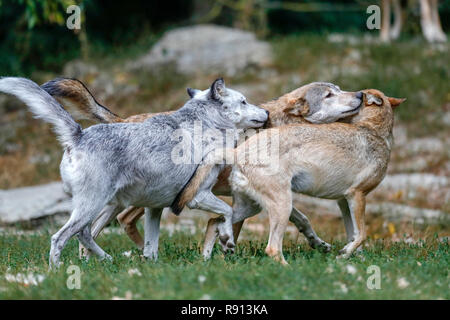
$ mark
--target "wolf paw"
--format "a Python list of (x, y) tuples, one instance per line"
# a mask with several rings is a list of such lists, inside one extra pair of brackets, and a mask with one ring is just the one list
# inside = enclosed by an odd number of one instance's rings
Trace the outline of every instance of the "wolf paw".
[(229, 252), (230, 253), (234, 253), (235, 249), (235, 244), (232, 238), (228, 235), (222, 235), (224, 236), (219, 236), (220, 244), (222, 248), (222, 251), (225, 253)]
[(310, 246), (315, 249), (317, 249), (326, 253), (331, 251), (331, 245), (328, 243), (320, 239), (313, 239), (309, 241)]
[(108, 255), (110, 254), (104, 254), (106, 255), (99, 260), (105, 261), (112, 262), (113, 260), (112, 256)]

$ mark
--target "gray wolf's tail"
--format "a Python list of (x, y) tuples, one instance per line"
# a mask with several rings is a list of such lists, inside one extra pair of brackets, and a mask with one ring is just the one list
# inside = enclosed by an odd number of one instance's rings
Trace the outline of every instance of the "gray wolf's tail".
[(82, 133), (82, 129), (74, 120), (66, 110), (52, 97), (38, 85), (29, 79), (12, 77), (0, 77), (0, 92), (8, 93), (15, 96), (25, 103), (36, 117), (50, 123), (54, 126), (54, 130), (60, 142), (65, 148), (75, 145), (78, 141)]
[(41, 86), (42, 88), (57, 100), (78, 120), (84, 119), (96, 122), (109, 123), (122, 122), (123, 120), (107, 108), (100, 104), (94, 97), (85, 85), (80, 81), (76, 79), (62, 78), (56, 78), (47, 82)]

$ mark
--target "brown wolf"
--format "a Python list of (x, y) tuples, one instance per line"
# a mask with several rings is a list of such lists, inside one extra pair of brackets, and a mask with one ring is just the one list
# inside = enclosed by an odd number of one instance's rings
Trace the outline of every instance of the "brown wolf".
[[(348, 243), (341, 251), (343, 257), (349, 257), (363, 242), (366, 238), (365, 222), (364, 217), (366, 195), (380, 183), (386, 174), (392, 142), (392, 133), (394, 118), (392, 110), (405, 100), (387, 97), (381, 92), (374, 89), (364, 90), (364, 105), (358, 114), (352, 117), (350, 123), (335, 123), (319, 125), (311, 124), (293, 124), (270, 129), (253, 136), (233, 150), (232, 159), (234, 163), (229, 180), (232, 188), (234, 201), (232, 223), (236, 224), (264, 209), (268, 212), (270, 223), (270, 237), (265, 253), (286, 264), (282, 251), (282, 241), (292, 209), (292, 191), (317, 197), (337, 200), (342, 213), (347, 234)], [(190, 203), (199, 191), (210, 186), (204, 184), (215, 164), (208, 163), (199, 167), (194, 176), (179, 198), (179, 207)], [(247, 155), (258, 154), (261, 147), (271, 143), (270, 135), (278, 135), (279, 147), (279, 158), (269, 159), (269, 163), (279, 162), (277, 172), (269, 173), (267, 163), (249, 163)], [(217, 234), (216, 227), (222, 222), (216, 218), (209, 221), (205, 239), (204, 252), (205, 258), (210, 255)], [(236, 237), (241, 225), (234, 229)]]

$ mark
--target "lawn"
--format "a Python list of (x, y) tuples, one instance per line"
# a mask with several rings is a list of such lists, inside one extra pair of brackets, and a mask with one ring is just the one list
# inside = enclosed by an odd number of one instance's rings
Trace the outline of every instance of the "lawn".
[[(212, 261), (204, 262), (200, 253), (201, 231), (192, 235), (179, 231), (169, 235), (168, 231), (163, 231), (160, 243), (160, 259), (157, 263), (144, 260), (124, 234), (110, 233), (102, 235), (97, 242), (113, 256), (114, 262), (99, 261), (95, 259), (88, 261), (78, 259), (77, 240), (71, 239), (63, 253), (64, 265), (56, 272), (48, 273), (48, 255), (51, 233), (45, 229), (37, 233), (16, 233), (6, 232), (0, 235), (0, 299), (111, 299), (115, 298), (148, 299), (450, 299), (448, 268), (450, 261), (448, 238), (439, 238), (435, 235), (425, 240), (412, 243), (381, 240), (371, 240), (360, 254), (347, 260), (336, 260), (337, 250), (344, 244), (339, 241), (333, 243), (332, 253), (322, 253), (311, 249), (304, 243), (298, 244), (288, 238), (285, 242), (285, 255), (290, 266), (283, 266), (269, 259), (264, 253), (265, 239), (239, 241), (237, 252), (233, 255), (224, 256), (216, 245)], [(69, 280), (74, 269), (68, 269), (73, 264), (81, 269), (80, 289), (69, 289), (67, 284), (77, 283)], [(373, 278), (369, 279), (374, 273), (370, 266), (380, 267), (380, 289), (369, 289), (367, 283), (376, 284)], [(19, 273), (27, 277), (36, 284), (24, 284)]]
[[(50, 236), (57, 230), (50, 224), (31, 231), (9, 226), (0, 226), (0, 299), (104, 299), (121, 298), (144, 299), (450, 299), (449, 274), (450, 257), (448, 239), (450, 232), (448, 221), (437, 224), (417, 223), (406, 216), (401, 223), (378, 217), (367, 216), (368, 233), (371, 237), (360, 254), (344, 261), (336, 260), (337, 251), (344, 246), (344, 226), (336, 216), (325, 222), (322, 215), (310, 214), (310, 220), (320, 235), (333, 244), (333, 251), (327, 254), (310, 249), (304, 241), (298, 242), (292, 237), (286, 237), (284, 249), (289, 266), (284, 267), (266, 257), (264, 250), (267, 240), (267, 221), (258, 225), (266, 229), (257, 235), (246, 229), (234, 255), (224, 256), (216, 247), (212, 261), (202, 261), (201, 245), (205, 223), (194, 225), (194, 232), (162, 232), (158, 263), (145, 261), (125, 235), (113, 232), (102, 235), (97, 242), (114, 257), (114, 262), (82, 261), (78, 259), (77, 241), (72, 238), (63, 252), (64, 266), (56, 273), (47, 273)], [(350, 37), (302, 34), (269, 39), (274, 51), (274, 62), (264, 70), (250, 70), (247, 74), (226, 78), (227, 85), (241, 91), (255, 104), (267, 101), (311, 81), (327, 81), (335, 83), (345, 90), (359, 90), (365, 88), (377, 88), (390, 95), (409, 99), (396, 112), (396, 128), (405, 133), (403, 143), (394, 144), (391, 165), (398, 165), (388, 174), (423, 173), (448, 176), (450, 161), (448, 150), (448, 125), (443, 122), (450, 109), (450, 93), (448, 83), (450, 76), (449, 44), (432, 46), (419, 39), (404, 39), (391, 44), (380, 44), (361, 35)], [(23, 105), (17, 102), (3, 112), (0, 130), (0, 190), (60, 180), (59, 167), (62, 151), (50, 127), (33, 118)], [(134, 94), (122, 96), (111, 95), (99, 100), (121, 116), (177, 109), (187, 98), (185, 87), (206, 88), (217, 75), (184, 77), (171, 71), (155, 73), (124, 73), (122, 63), (133, 58), (130, 52), (124, 52), (123, 56), (93, 57), (91, 62), (114, 79), (126, 79), (126, 83), (136, 85), (137, 90)], [(369, 199), (369, 203), (388, 201), (447, 212), (450, 207), (444, 193), (417, 188), (414, 193), (403, 190)], [(81, 268), (80, 289), (68, 289), (67, 282), (71, 265)], [(373, 284), (370, 265), (380, 271), (380, 289), (369, 289), (366, 283)], [(31, 77), (41, 83), (59, 75), (42, 71)], [(426, 165), (403, 170), (410, 160), (422, 160)], [(440, 147), (436, 150), (423, 142), (437, 139)], [(90, 78), (82, 79), (90, 86)], [(418, 145), (427, 147), (423, 151)], [(84, 127), (92, 124), (83, 122)]]

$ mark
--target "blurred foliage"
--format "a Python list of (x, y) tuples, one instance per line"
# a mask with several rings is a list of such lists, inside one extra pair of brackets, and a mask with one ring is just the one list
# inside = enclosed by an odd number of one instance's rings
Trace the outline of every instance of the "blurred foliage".
[[(331, 1), (303, 0), (174, 0), (167, 1), (149, 0), (129, 0), (121, 2), (102, 0), (0, 0), (0, 74), (29, 75), (36, 70), (59, 72), (66, 61), (79, 57), (83, 58), (111, 56), (131, 46), (135, 49), (137, 44), (147, 49), (160, 34), (168, 28), (195, 23), (217, 23), (253, 31), (262, 37), (270, 37), (274, 35), (304, 32), (364, 32), (367, 16), (365, 9), (374, 1), (364, 0), (335, 0)], [(66, 8), (73, 3), (82, 7), (82, 31), (67, 30), (65, 23), (67, 17)], [(420, 33), (418, 1), (414, 5), (407, 12), (406, 31), (410, 34)], [(450, 0), (440, 0), (441, 19), (444, 29), (448, 30), (450, 26)]]
[(81, 56), (82, 38), (75, 32), (66, 28), (65, 21), (69, 15), (65, 12), (69, 4), (79, 4), (83, 9), (82, 26), (86, 31), (90, 49), (90, 54), (109, 54), (114, 53), (117, 47), (123, 48), (133, 44), (143, 37), (153, 33), (157, 33), (171, 25), (188, 20), (192, 13), (193, 2), (181, 0), (162, 1), (130, 0), (123, 2), (100, 0), (82, 0), (78, 1), (60, 0), (0, 0), (0, 74), (29, 75), (36, 70), (42, 70), (58, 72), (66, 61), (76, 58)]

